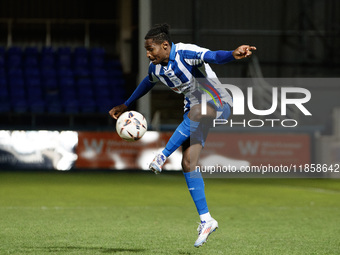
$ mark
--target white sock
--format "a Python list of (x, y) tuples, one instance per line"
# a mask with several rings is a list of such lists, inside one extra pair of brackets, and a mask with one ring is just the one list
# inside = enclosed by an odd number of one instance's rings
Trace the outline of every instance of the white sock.
[(206, 213), (198, 216), (200, 216), (201, 223), (202, 222), (204, 221), (207, 222), (209, 221), (212, 220), (212, 218), (209, 212)]

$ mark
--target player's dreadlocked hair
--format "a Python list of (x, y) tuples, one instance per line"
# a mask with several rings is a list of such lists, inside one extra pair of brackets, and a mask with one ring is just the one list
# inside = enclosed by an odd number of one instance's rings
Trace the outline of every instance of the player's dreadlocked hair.
[(149, 30), (144, 39), (146, 40), (149, 39), (153, 39), (156, 43), (160, 44), (164, 41), (169, 41), (167, 42), (171, 45), (172, 43), (169, 31), (170, 27), (168, 24), (164, 23), (162, 24), (158, 24)]

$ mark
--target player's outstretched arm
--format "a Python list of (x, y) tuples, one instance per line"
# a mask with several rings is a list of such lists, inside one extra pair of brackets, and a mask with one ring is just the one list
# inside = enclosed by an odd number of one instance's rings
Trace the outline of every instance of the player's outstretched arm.
[(246, 45), (242, 45), (233, 51), (226, 51), (222, 50), (216, 51), (208, 51), (204, 54), (203, 59), (206, 63), (220, 64), (224, 64), (234, 60), (237, 60), (249, 57), (252, 55), (252, 51), (257, 49), (255, 48), (257, 47)]
[(256, 49), (256, 47), (254, 46), (246, 45), (242, 45), (235, 49), (232, 53), (235, 59), (241, 59), (249, 57), (252, 55), (252, 51), (255, 51)]
[(122, 104), (117, 106), (116, 106), (109, 111), (109, 115), (110, 114), (112, 118), (116, 119), (124, 112), (129, 108), (124, 104)]
[(143, 80), (137, 87), (128, 100), (126, 100), (124, 104), (119, 105), (111, 109), (109, 112), (112, 118), (116, 119), (124, 112), (125, 112), (132, 103), (137, 100), (148, 92), (154, 87), (155, 83), (151, 83), (149, 80), (148, 76), (146, 76)]

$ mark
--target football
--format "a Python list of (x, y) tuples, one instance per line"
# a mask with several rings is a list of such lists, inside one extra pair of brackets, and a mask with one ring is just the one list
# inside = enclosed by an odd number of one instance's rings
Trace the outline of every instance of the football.
[(140, 139), (144, 135), (147, 130), (147, 123), (145, 118), (141, 113), (134, 111), (127, 111), (120, 115), (116, 123), (116, 130), (119, 136), (123, 139), (127, 141), (136, 141)]

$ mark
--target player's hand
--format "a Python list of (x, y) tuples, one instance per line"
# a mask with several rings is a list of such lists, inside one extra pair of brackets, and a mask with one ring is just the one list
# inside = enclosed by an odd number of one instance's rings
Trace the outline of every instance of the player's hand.
[(129, 108), (124, 104), (122, 104), (117, 106), (116, 106), (109, 111), (110, 116), (115, 119), (116, 119), (124, 112)]
[(252, 55), (252, 51), (255, 51), (256, 49), (256, 47), (254, 46), (246, 45), (242, 45), (235, 49), (232, 53), (235, 59), (241, 59), (249, 57)]

